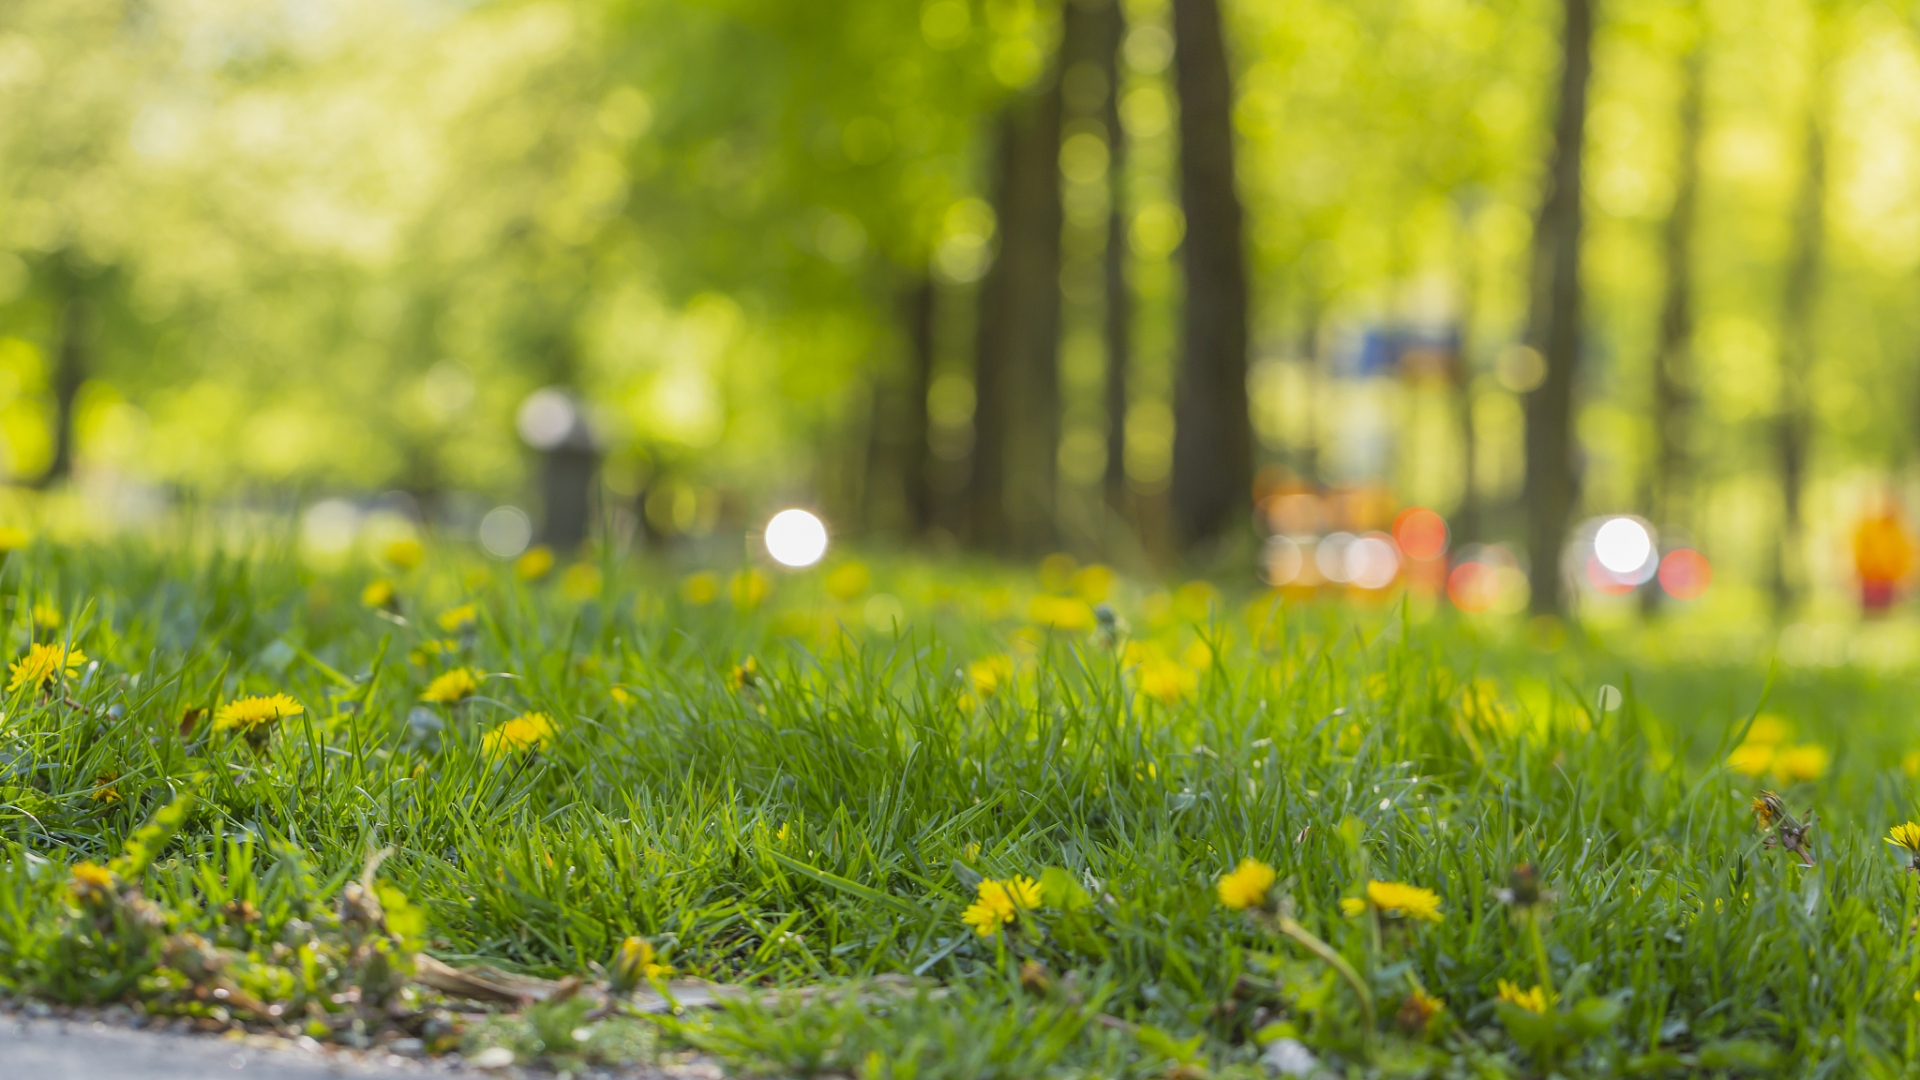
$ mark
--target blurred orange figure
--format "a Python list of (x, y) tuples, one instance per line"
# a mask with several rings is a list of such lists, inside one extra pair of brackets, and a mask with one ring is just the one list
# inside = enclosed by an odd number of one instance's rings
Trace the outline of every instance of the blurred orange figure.
[(1857, 575), (1860, 580), (1863, 609), (1869, 613), (1882, 613), (1892, 605), (1898, 585), (1912, 569), (1914, 546), (1909, 533), (1895, 511), (1893, 501), (1884, 500), (1878, 511), (1863, 519), (1856, 529), (1853, 538), (1853, 552)]

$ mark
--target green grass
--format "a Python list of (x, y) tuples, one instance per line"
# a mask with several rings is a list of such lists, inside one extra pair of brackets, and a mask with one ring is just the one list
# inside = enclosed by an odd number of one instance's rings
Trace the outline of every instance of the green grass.
[[(921, 979), (913, 992), (764, 1000), (663, 1022), (659, 1045), (703, 1047), (746, 1069), (885, 1077), (1257, 1074), (1262, 1042), (1298, 1037), (1328, 1068), (1359, 1075), (1691, 1075), (1766, 1061), (1788, 1075), (1902, 1075), (1919, 1065), (1915, 884), (1881, 836), (1913, 814), (1909, 679), (1844, 668), (1769, 677), (1763, 664), (1659, 665), (1587, 641), (1546, 649), (1520, 627), (1470, 624), (1413, 604), (1360, 611), (1117, 585), (1111, 602), (1132, 631), (1036, 630), (1025, 620), (1037, 579), (991, 568), (903, 563), (875, 574), (907, 614), (895, 631), (871, 629), (872, 588), (835, 600), (819, 574), (780, 579), (763, 605), (692, 604), (673, 573), (634, 563), (532, 584), (452, 550), (396, 576), (402, 618), (386, 618), (358, 602), (371, 567), (316, 574), (273, 544), (230, 555), (134, 541), (13, 552), (0, 575), (9, 656), (26, 651), (36, 601), (62, 610), (58, 636), (98, 661), (61, 693), (11, 692), (0, 728), (0, 982), (17, 992), (84, 1000), (166, 994), (158, 954), (77, 955), (62, 864), (119, 856), (125, 838), (183, 790), (198, 801), (143, 883), (173, 922), (267, 965), (299, 966), (283, 947), (381, 847), (394, 848), (378, 874), (427, 913), (426, 946), (438, 956), (554, 974), (591, 972), (628, 935), (645, 935), (684, 976), (787, 988), (899, 973)], [(1763, 845), (1748, 804), (1762, 783), (1721, 765), (1763, 706), (1834, 757), (1823, 778), (1779, 788), (1796, 815), (1818, 809), (1813, 870)], [(1275, 866), (1294, 918), (1355, 968), (1380, 1014), (1367, 1032), (1354, 990), (1310, 950), (1218, 902), (1214, 880), (1248, 855)], [(1064, 869), (1094, 903), (1032, 913), (1002, 939), (981, 939), (960, 920), (979, 879), (1041, 874)], [(1518, 863), (1536, 863), (1553, 898), (1540, 931), (1559, 1023), (1496, 1005), (1497, 981), (1541, 982), (1532, 936), (1495, 895)], [(275, 727), (262, 753), (182, 717), (244, 695), (282, 692), (306, 707)], [(1340, 914), (1370, 878), (1435, 890), (1445, 918), (1432, 926)], [(484, 732), (532, 710), (554, 718), (555, 738), (539, 753), (483, 754)], [(432, 676), (463, 663), (490, 675), (473, 698), (449, 709), (417, 700)], [(1134, 641), (1193, 682), (1166, 702), (1142, 692), (1141, 646)], [(1411, 1033), (1395, 1020), (1414, 984), (1447, 1003), (1440, 1021)], [(1005, 653), (1014, 677), (987, 694), (968, 680), (969, 663)], [(477, 605), (471, 631), (444, 633), (435, 616), (464, 601)]]

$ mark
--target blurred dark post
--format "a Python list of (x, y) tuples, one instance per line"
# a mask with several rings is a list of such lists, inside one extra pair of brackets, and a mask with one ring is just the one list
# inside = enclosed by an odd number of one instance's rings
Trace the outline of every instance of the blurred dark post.
[(1182, 252), (1184, 273), (1183, 351), (1176, 379), (1171, 495), (1176, 532), (1188, 547), (1222, 536), (1244, 520), (1251, 496), (1253, 453), (1247, 386), (1248, 292), (1243, 233), (1243, 210), (1236, 186), (1232, 82), (1218, 0), (1173, 0), (1175, 82), (1179, 100), (1180, 184), (1187, 229)]
[(1573, 396), (1579, 359), (1582, 299), (1579, 272), (1582, 224), (1582, 169), (1588, 83), (1591, 69), (1592, 0), (1563, 0), (1562, 63), (1546, 189), (1536, 220), (1528, 332), (1529, 341), (1546, 362), (1545, 378), (1526, 398), (1526, 477), (1524, 494), (1529, 521), (1531, 607), (1537, 613), (1561, 613), (1565, 606), (1560, 559), (1579, 490), (1574, 458)]
[(1128, 379), (1131, 362), (1133, 303), (1127, 274), (1129, 205), (1126, 186), (1127, 138), (1120, 116), (1122, 73), (1119, 62), (1127, 27), (1121, 0), (1106, 0), (1095, 9), (1098, 64), (1106, 78), (1108, 91), (1103, 111), (1109, 157), (1108, 174), (1109, 215), (1105, 254), (1105, 306), (1103, 331), (1106, 350), (1104, 406), (1108, 427), (1104, 487), (1105, 502), (1114, 516), (1123, 522), (1130, 518), (1126, 470), (1126, 422), (1129, 403)]
[(932, 381), (935, 347), (936, 288), (930, 276), (921, 276), (907, 286), (902, 301), (907, 368), (906, 395), (903, 412), (901, 480), (909, 534), (914, 540), (925, 536), (934, 525), (933, 494), (930, 485), (930, 459), (928, 397)]
[(1780, 374), (1774, 431), (1782, 501), (1782, 523), (1774, 556), (1772, 590), (1776, 615), (1787, 611), (1799, 590), (1805, 570), (1802, 558), (1802, 501), (1812, 424), (1810, 371), (1817, 346), (1815, 321), (1824, 238), (1824, 211), (1826, 194), (1825, 125), (1829, 91), (1828, 52), (1830, 31), (1825, 6), (1816, 6), (1815, 69), (1812, 73), (1803, 122), (1804, 170), (1794, 206), (1790, 255), (1785, 275), (1781, 325)]
[(969, 480), (970, 542), (988, 550), (1041, 550), (1052, 541), (1054, 481), (1059, 437), (1058, 345), (1061, 301), (1059, 284), (1063, 214), (1058, 158), (1061, 139), (1061, 98), (1057, 65), (1051, 65), (1037, 88), (1018, 97), (1002, 111), (999, 123), (994, 200), (1000, 241), (998, 252), (980, 288), (977, 312), (973, 470)]
[[(1695, 36), (1683, 61), (1683, 81), (1679, 107), (1674, 199), (1664, 227), (1663, 250), (1666, 278), (1657, 352), (1654, 358), (1653, 415), (1655, 450), (1646, 505), (1657, 527), (1676, 524), (1682, 516), (1683, 489), (1689, 478), (1688, 450), (1691, 409), (1693, 310), (1693, 234), (1700, 177), (1700, 151), (1703, 135), (1704, 53), (1699, 40), (1699, 12), (1695, 6)], [(1642, 589), (1643, 608), (1656, 608), (1662, 594), (1657, 585)]]
[(571, 392), (550, 386), (535, 392), (521, 404), (516, 423), (523, 440), (540, 455), (537, 472), (542, 516), (538, 540), (562, 555), (579, 548), (589, 536), (600, 454), (588, 422)]

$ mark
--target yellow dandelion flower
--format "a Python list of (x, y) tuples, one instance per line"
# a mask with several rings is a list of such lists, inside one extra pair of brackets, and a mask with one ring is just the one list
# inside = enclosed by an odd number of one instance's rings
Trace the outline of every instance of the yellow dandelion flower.
[(1792, 727), (1785, 719), (1773, 714), (1760, 714), (1749, 727), (1743, 743), (1774, 746), (1784, 742), (1792, 735)]
[(542, 750), (549, 744), (554, 734), (554, 727), (549, 717), (542, 713), (527, 713), (510, 720), (485, 733), (482, 738), (483, 756), (492, 757), (504, 752)]
[(1772, 768), (1776, 751), (1773, 745), (1765, 743), (1757, 743), (1749, 741), (1737, 747), (1729, 754), (1727, 765), (1730, 770), (1751, 777), (1761, 776)]
[(62, 624), (62, 615), (58, 608), (47, 602), (36, 602), (31, 609), (31, 619), (35, 630), (51, 630), (56, 629)]
[(1502, 979), (1497, 981), (1498, 1000), (1536, 1014), (1544, 1014), (1547, 1009), (1547, 998), (1544, 988), (1537, 985), (1527, 990), (1523, 990), (1516, 984), (1507, 980)]
[(1135, 669), (1140, 692), (1169, 706), (1173, 705), (1192, 695), (1198, 689), (1198, 676), (1196, 672), (1165, 656), (1150, 656)]
[(629, 993), (643, 980), (649, 981), (673, 974), (673, 967), (656, 962), (655, 950), (646, 939), (632, 935), (621, 942), (609, 967), (610, 987), (617, 994)]
[(1043, 595), (1033, 597), (1029, 607), (1029, 619), (1037, 625), (1052, 630), (1073, 632), (1091, 630), (1096, 622), (1096, 617), (1092, 607), (1086, 601), (1073, 596)]
[(610, 696), (617, 704), (624, 706), (632, 704), (635, 699), (634, 695), (621, 685), (615, 685), (610, 688)]
[(217, 710), (212, 727), (215, 732), (237, 731), (257, 746), (264, 741), (274, 723), (283, 718), (301, 715), (304, 710), (298, 702), (283, 693), (267, 696), (255, 696), (233, 700)]
[(361, 602), (363, 606), (374, 608), (390, 608), (395, 603), (396, 591), (392, 582), (386, 579), (376, 579), (368, 584), (361, 593)]
[(732, 671), (731, 680), (736, 690), (743, 691), (754, 688), (758, 682), (757, 660), (752, 657), (748, 657), (740, 664), (735, 666)]
[(682, 582), (681, 593), (684, 599), (691, 604), (702, 606), (712, 603), (719, 595), (719, 579), (711, 572), (700, 572), (689, 576)]
[(783, 821), (779, 827), (775, 835), (776, 841), (783, 844), (792, 839), (794, 832), (788, 822)]
[(1755, 815), (1760, 829), (1769, 828), (1785, 814), (1784, 804), (1774, 792), (1763, 790), (1751, 801), (1750, 808)]
[(1396, 1024), (1406, 1033), (1416, 1035), (1426, 1031), (1435, 1018), (1445, 1011), (1444, 1001), (1417, 987), (1404, 999), (1396, 1017)]
[(1401, 917), (1439, 923), (1443, 917), (1439, 910), (1440, 899), (1432, 890), (1401, 883), (1370, 880), (1366, 886), (1364, 898), (1343, 898), (1340, 902), (1341, 910), (1348, 915), (1358, 915), (1370, 908), (1390, 917)]
[(450, 705), (460, 702), (478, 689), (478, 677), (471, 668), (462, 667), (450, 670), (434, 678), (419, 698), (424, 702)]
[(75, 898), (84, 902), (106, 897), (112, 893), (116, 878), (111, 870), (91, 862), (81, 862), (70, 868), (69, 890)]
[(980, 937), (990, 937), (1018, 918), (1021, 911), (1034, 909), (1040, 904), (1041, 890), (1037, 881), (1029, 877), (1016, 876), (1005, 880), (985, 879), (977, 886), (977, 900), (964, 911), (962, 918)]
[(1776, 775), (1787, 782), (1813, 782), (1819, 780), (1828, 770), (1831, 754), (1826, 748), (1817, 744), (1803, 744), (1785, 748), (1776, 752), (1773, 762), (1773, 770)]
[(425, 554), (424, 547), (419, 540), (411, 537), (400, 537), (388, 542), (382, 550), (382, 557), (389, 564), (402, 571), (411, 570), (422, 562)]
[(970, 662), (966, 671), (968, 680), (974, 694), (980, 697), (993, 696), (1001, 687), (1010, 684), (1014, 671), (1013, 659), (1005, 654), (995, 654)]
[(1257, 859), (1246, 857), (1241, 860), (1235, 869), (1221, 876), (1217, 883), (1218, 896), (1225, 907), (1236, 911), (1262, 906), (1266, 903), (1277, 876), (1274, 868)]
[(469, 602), (447, 610), (438, 617), (438, 624), (446, 633), (457, 633), (471, 629), (477, 624), (477, 607)]
[(1916, 856), (1920, 856), (1920, 824), (1908, 822), (1891, 827), (1886, 840), (1890, 843), (1905, 849)]
[(555, 557), (551, 548), (545, 545), (535, 545), (529, 548), (514, 561), (513, 568), (516, 577), (523, 581), (535, 581), (545, 577), (552, 569), (555, 564)]
[(27, 531), (17, 526), (0, 526), (0, 553), (6, 553), (26, 547), (29, 543), (31, 538)]
[(69, 649), (58, 643), (38, 643), (31, 646), (25, 657), (9, 666), (12, 677), (7, 688), (9, 693), (27, 687), (37, 690), (63, 672), (67, 678), (77, 678), (80, 667), (89, 660), (80, 649)]
[(604, 576), (599, 567), (591, 563), (581, 562), (571, 566), (561, 575), (560, 588), (563, 594), (572, 600), (583, 603), (600, 596), (604, 585)]
[(117, 787), (117, 782), (120, 777), (118, 772), (108, 772), (97, 776), (94, 780), (94, 790), (89, 793), (91, 800), (108, 804), (122, 802), (122, 797)]

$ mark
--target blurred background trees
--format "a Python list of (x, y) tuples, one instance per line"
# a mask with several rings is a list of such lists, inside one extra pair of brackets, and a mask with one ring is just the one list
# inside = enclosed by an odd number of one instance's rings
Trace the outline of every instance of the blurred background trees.
[[(178, 494), (241, 499), (284, 490), (386, 498), (457, 532), (500, 500), (524, 500), (563, 547), (584, 533), (664, 546), (725, 534), (777, 499), (817, 504), (840, 531), (895, 542), (1029, 555), (1057, 549), (1146, 566), (1188, 557), (1251, 560), (1260, 534), (1375, 528), (1394, 505), (1426, 504), (1452, 516), (1456, 542), (1507, 541), (1532, 562), (1534, 607), (1558, 608), (1561, 539), (1586, 513), (1636, 511), (1755, 585), (1754, 605), (1791, 607), (1827, 579), (1851, 512), (1912, 480), (1919, 390), (1920, 43), (1892, 8), (1833, 0), (1318, 0), (846, 0), (812, 9), (765, 0), (311, 0), (16, 0), (0, 17), (0, 466), (15, 484), (68, 482), (124, 509)], [(1311, 521), (1281, 511), (1300, 492), (1322, 495)]]

